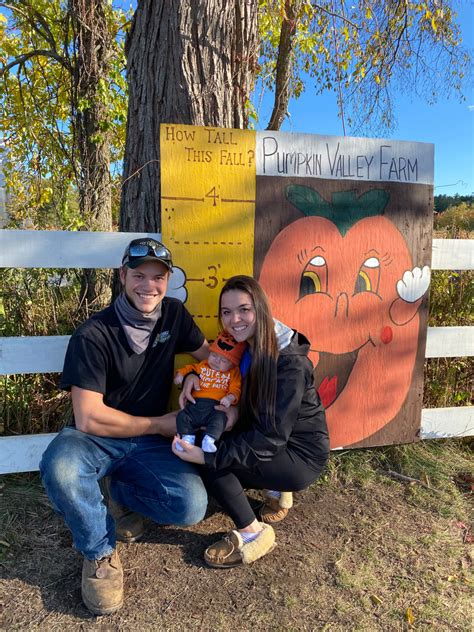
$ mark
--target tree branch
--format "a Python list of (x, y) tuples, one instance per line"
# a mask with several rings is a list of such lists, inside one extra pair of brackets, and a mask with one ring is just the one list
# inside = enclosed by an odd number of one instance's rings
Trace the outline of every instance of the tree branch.
[(54, 59), (70, 72), (71, 69), (65, 59), (55, 51), (48, 50), (42, 49), (37, 49), (24, 54), (17, 57), (7, 64), (3, 66), (0, 70), (0, 77), (6, 74), (12, 68), (18, 65), (22, 65), (31, 58), (39, 56), (48, 57)]
[(343, 131), (343, 135), (346, 136), (345, 119), (344, 108), (344, 104), (341, 86), (341, 69), (339, 59), (339, 51), (338, 44), (336, 27), (335, 22), (335, 14), (332, 15), (333, 29), (333, 39), (334, 43), (336, 64), (337, 72), (338, 96), (339, 113), (342, 123)]
[(276, 67), (275, 94), (274, 105), (267, 130), (279, 130), (287, 114), (290, 92), (289, 87), (293, 64), (292, 57), (297, 24), (298, 15), (302, 4), (302, 0), (286, 0), (285, 5), (285, 11), (282, 22), (281, 28)]
[(312, 3), (311, 6), (316, 9), (334, 18), (340, 19), (341, 20), (347, 23), (357, 30), (360, 30), (360, 27), (356, 24), (344, 16), (334, 12), (330, 11), (327, 9), (315, 3)]

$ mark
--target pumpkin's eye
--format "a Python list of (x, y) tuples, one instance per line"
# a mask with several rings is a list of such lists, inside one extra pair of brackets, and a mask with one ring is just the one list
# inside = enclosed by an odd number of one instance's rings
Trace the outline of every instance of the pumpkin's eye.
[(325, 259), (321, 256), (316, 256), (308, 262), (302, 274), (300, 284), (299, 298), (309, 295), (322, 292), (327, 293), (327, 264)]
[(369, 292), (378, 293), (379, 280), (380, 276), (380, 265), (379, 260), (375, 257), (370, 257), (364, 261), (358, 273), (353, 294), (364, 292)]
[(371, 257), (364, 261), (363, 266), (367, 267), (368, 268), (379, 268), (380, 266), (379, 260), (375, 257)]

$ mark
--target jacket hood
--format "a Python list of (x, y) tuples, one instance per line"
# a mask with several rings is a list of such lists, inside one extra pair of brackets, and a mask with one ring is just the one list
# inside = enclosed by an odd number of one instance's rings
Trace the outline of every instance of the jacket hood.
[(274, 319), (275, 325), (275, 332), (277, 339), (278, 348), (281, 355), (302, 355), (307, 356), (310, 349), (310, 344), (307, 338), (302, 334), (294, 330), (276, 319)]

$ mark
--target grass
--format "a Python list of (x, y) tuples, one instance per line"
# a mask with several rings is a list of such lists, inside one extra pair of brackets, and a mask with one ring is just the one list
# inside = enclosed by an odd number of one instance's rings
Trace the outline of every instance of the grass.
[[(428, 629), (436, 622), (435, 629), (468, 630), (470, 606), (469, 595), (472, 579), (469, 568), (472, 562), (461, 539), (452, 537), (458, 523), (469, 523), (472, 513), (472, 500), (457, 484), (459, 472), (473, 472), (472, 444), (458, 440), (448, 440), (349, 452), (332, 456), (323, 486), (336, 484), (345, 490), (362, 489), (370, 497), (387, 500), (386, 512), (378, 511), (376, 521), (366, 507), (347, 531), (348, 538), (335, 565), (337, 570), (336, 581), (340, 594), (338, 599), (349, 609), (349, 618), (361, 619), (363, 610), (365, 623), (361, 626), (347, 629), (410, 629), (405, 610), (409, 608), (415, 615), (416, 629)], [(397, 508), (400, 515), (411, 510), (426, 515), (426, 533), (416, 533), (401, 528), (403, 521), (393, 517), (393, 509)], [(389, 470), (395, 471), (418, 480), (422, 483), (404, 484), (404, 507), (392, 503), (393, 490), (400, 489), (400, 483), (380, 474)], [(385, 622), (383, 627), (370, 627), (369, 618), (374, 612)], [(357, 613), (353, 611), (354, 602), (358, 604)], [(364, 564), (356, 564), (357, 559), (362, 559)]]
[(464, 519), (469, 519), (465, 512), (465, 497), (459, 479), (460, 472), (473, 472), (472, 453), (472, 440), (447, 439), (447, 440), (428, 441), (412, 444), (398, 445), (373, 449), (356, 450), (332, 453), (323, 482), (330, 481), (345, 487), (354, 486), (368, 490), (374, 485), (384, 484), (388, 486), (399, 484), (385, 474), (384, 479), (380, 480), (380, 474), (393, 471), (416, 480), (421, 484), (408, 485), (406, 489), (407, 502), (421, 508), (440, 513), (446, 517), (452, 517), (463, 515)]
[(474, 231), (474, 204), (471, 202), (461, 202), (460, 204), (450, 207), (443, 212), (435, 216), (435, 227), (439, 230), (446, 230), (450, 232), (454, 238), (458, 237), (464, 233)]

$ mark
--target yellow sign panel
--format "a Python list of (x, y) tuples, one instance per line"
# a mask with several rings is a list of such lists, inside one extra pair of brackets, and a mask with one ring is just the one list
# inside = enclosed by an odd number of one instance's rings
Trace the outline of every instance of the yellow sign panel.
[(217, 331), (217, 313), (219, 292), (225, 281), (235, 274), (253, 274), (254, 225), (256, 188), (255, 151), (255, 132), (249, 131), (168, 124), (162, 124), (160, 129), (162, 238), (173, 254), (173, 264), (185, 270), (188, 295), (186, 306), (208, 339), (213, 339)]

